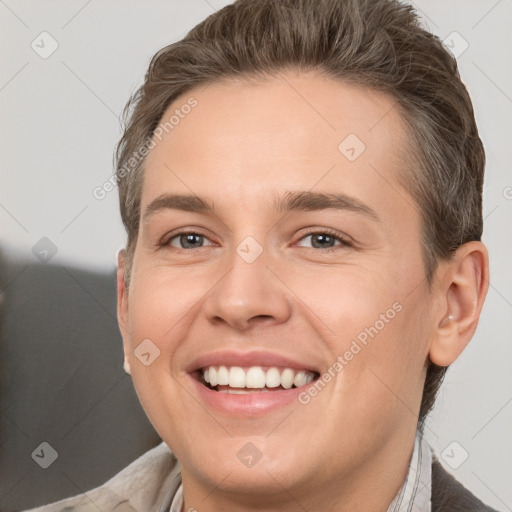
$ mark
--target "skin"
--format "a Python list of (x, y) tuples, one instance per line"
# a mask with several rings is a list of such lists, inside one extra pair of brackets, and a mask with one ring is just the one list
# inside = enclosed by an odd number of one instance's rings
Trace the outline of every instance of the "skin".
[[(266, 510), (385, 511), (404, 481), (412, 452), (428, 358), (443, 366), (453, 363), (474, 334), (488, 287), (488, 255), (481, 242), (465, 243), (449, 262), (440, 263), (430, 292), (427, 286), (420, 242), (421, 224), (417, 203), (399, 184), (399, 172), (407, 172), (408, 143), (392, 98), (310, 73), (291, 71), (260, 81), (237, 80), (193, 89), (173, 102), (163, 120), (193, 95), (199, 104), (153, 148), (147, 158), (142, 194), (142, 212), (151, 201), (165, 192), (196, 195), (210, 199), (216, 207), (215, 215), (167, 209), (156, 213), (140, 225), (129, 289), (124, 285), (124, 252), (118, 256), (118, 315), (124, 343), (125, 363), (147, 416), (181, 463), (186, 511), (193, 507), (201, 512)], [(185, 369), (195, 357), (221, 349), (263, 349), (294, 357), (326, 372), (360, 332), (369, 327), (397, 301), (403, 308), (306, 406), (296, 402), (259, 417), (240, 418), (207, 409), (191, 385)], [(378, 215), (378, 221), (356, 211), (336, 210), (274, 212), (273, 197), (283, 197), (288, 190), (347, 194), (368, 206)], [(337, 149), (348, 134), (356, 134), (367, 148), (353, 163)], [(246, 263), (235, 250), (246, 236), (252, 236), (264, 250), (254, 262)], [(132, 352), (147, 337), (159, 348), (160, 356), (147, 367)], [(257, 464), (247, 469), (236, 454), (249, 441), (263, 454)], [(321, 247), (311, 235), (327, 228), (352, 241), (348, 246), (337, 240)], [(178, 232), (189, 229), (202, 235), (192, 248), (181, 248)]]

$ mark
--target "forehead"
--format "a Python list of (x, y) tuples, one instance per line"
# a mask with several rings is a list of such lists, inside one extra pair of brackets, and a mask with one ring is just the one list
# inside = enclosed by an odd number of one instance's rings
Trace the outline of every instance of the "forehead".
[[(258, 80), (236, 79), (207, 85), (189, 90), (170, 105), (160, 123), (163, 128), (147, 158), (142, 203), (146, 203), (163, 192), (164, 183), (175, 191), (216, 196), (216, 201), (232, 197), (249, 202), (260, 193), (266, 195), (275, 190), (329, 189), (341, 187), (343, 192), (358, 195), (362, 188), (383, 190), (384, 182), (398, 191), (398, 174), (406, 167), (408, 144), (403, 123), (393, 98), (382, 93), (328, 78), (317, 73), (289, 71), (276, 76)], [(182, 107), (194, 103), (194, 108)], [(394, 195), (391, 188), (387, 195)]]

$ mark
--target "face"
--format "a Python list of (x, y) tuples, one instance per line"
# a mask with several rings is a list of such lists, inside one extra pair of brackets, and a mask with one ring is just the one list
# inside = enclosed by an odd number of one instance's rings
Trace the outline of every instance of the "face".
[[(277, 492), (283, 488), (300, 493), (342, 478), (349, 487), (359, 472), (377, 470), (378, 461), (402, 451), (414, 436), (425, 374), (433, 304), (426, 283), (420, 242), (421, 222), (415, 201), (399, 184), (399, 174), (407, 171), (408, 148), (403, 126), (392, 98), (313, 74), (291, 72), (257, 82), (237, 81), (190, 90), (171, 105), (161, 121), (166, 122), (177, 110), (187, 113), (157, 141), (147, 157), (142, 193), (140, 226), (129, 290), (120, 285), (120, 320), (127, 362), (140, 400), (153, 425), (181, 462), (183, 478), (199, 487), (252, 494)], [(192, 109), (181, 109), (192, 97), (196, 103)]]

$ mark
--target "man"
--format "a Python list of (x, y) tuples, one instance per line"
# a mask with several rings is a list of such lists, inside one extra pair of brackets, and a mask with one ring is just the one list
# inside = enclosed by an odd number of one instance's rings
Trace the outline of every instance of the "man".
[(424, 423), (447, 367), (457, 359), (474, 334), (488, 287), (488, 254), (480, 240), (482, 229), (481, 199), (485, 158), (468, 93), (459, 78), (456, 63), (438, 39), (421, 28), (412, 7), (390, 0), (239, 0), (207, 18), (180, 41), (161, 50), (153, 58), (143, 85), (128, 105), (128, 124), (118, 148), (117, 172), (122, 218), (128, 234), (127, 248), (118, 255), (118, 316), (124, 344), (125, 364), (146, 413), (164, 441), (95, 491), (36, 510), (283, 511), (491, 511), (443, 470), (423, 437)]

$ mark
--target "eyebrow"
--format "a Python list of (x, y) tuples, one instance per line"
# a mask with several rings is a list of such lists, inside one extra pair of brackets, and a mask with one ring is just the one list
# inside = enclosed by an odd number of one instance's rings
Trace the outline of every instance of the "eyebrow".
[(378, 222), (381, 222), (375, 211), (370, 207), (357, 199), (340, 193), (332, 193), (334, 194), (308, 192), (289, 192), (285, 194), (283, 198), (279, 198), (274, 201), (274, 209), (279, 212), (298, 211), (312, 211), (328, 209), (337, 210), (347, 210), (364, 215)]
[(144, 220), (158, 212), (170, 209), (207, 214), (214, 214), (215, 210), (214, 205), (207, 200), (194, 195), (168, 194), (163, 194), (152, 201), (144, 210), (143, 219)]
[[(375, 221), (380, 222), (379, 218), (374, 210), (357, 199), (343, 194), (330, 194), (305, 191), (287, 192), (283, 197), (274, 199), (273, 207), (276, 212), (305, 211), (315, 211), (328, 209), (335, 210), (345, 210), (361, 214)], [(144, 210), (143, 219), (145, 220), (157, 212), (171, 209), (206, 214), (215, 214), (214, 204), (207, 199), (194, 195), (170, 194), (164, 194), (154, 199)]]

